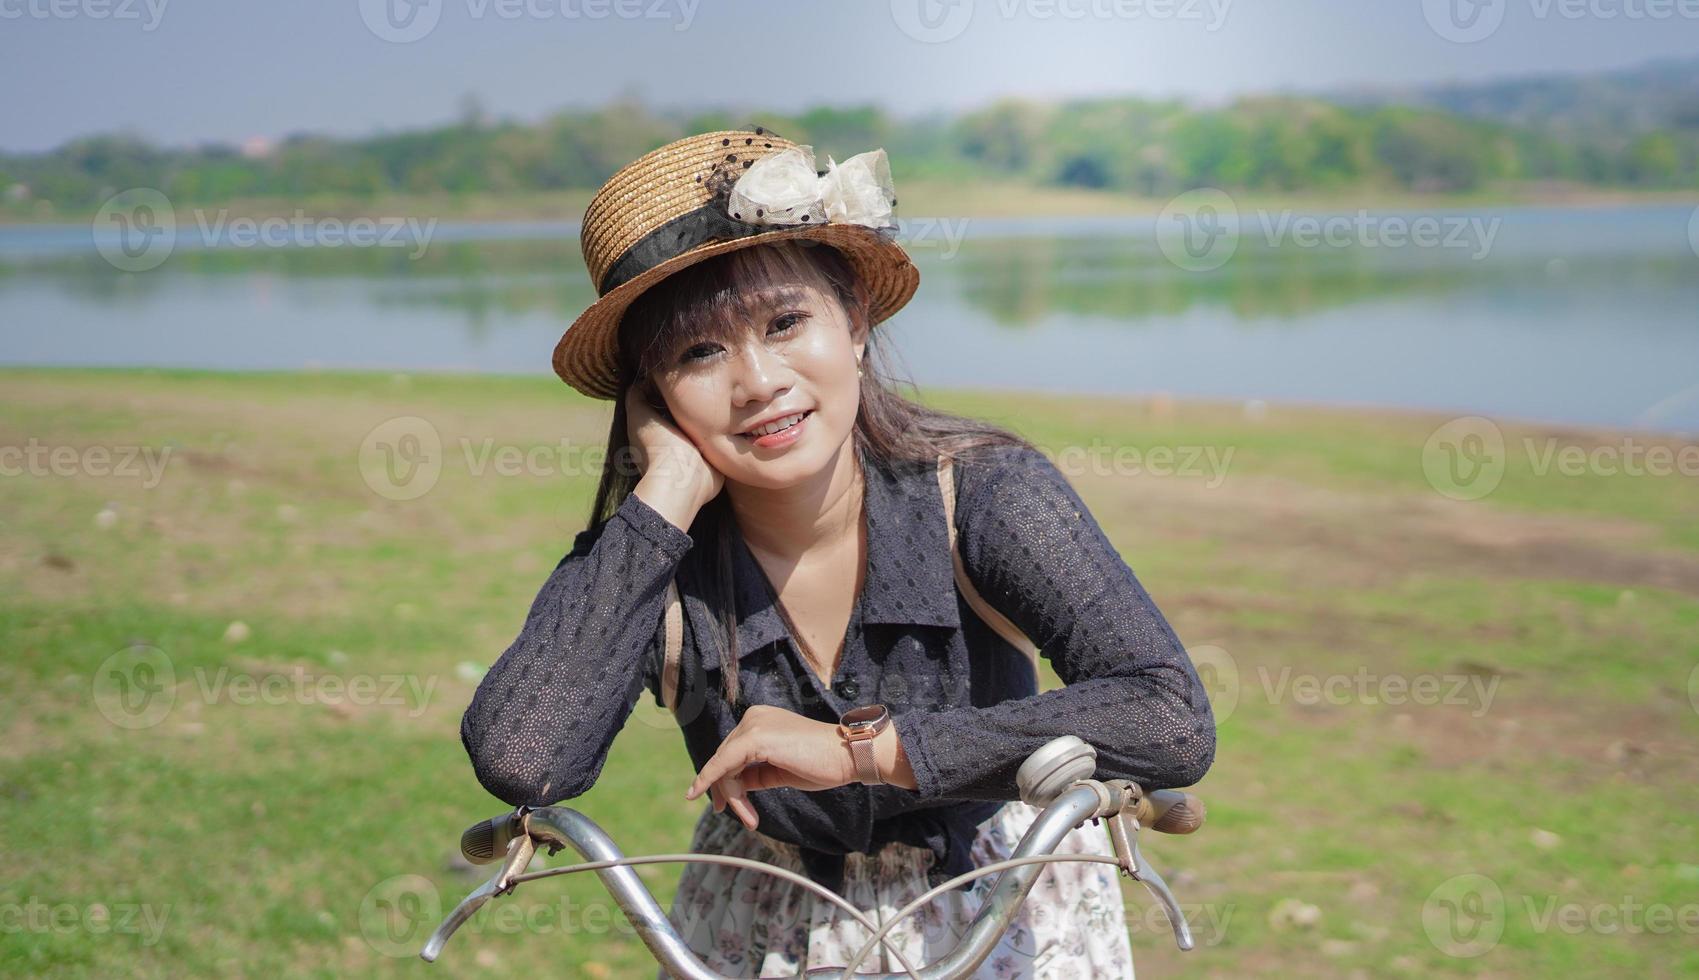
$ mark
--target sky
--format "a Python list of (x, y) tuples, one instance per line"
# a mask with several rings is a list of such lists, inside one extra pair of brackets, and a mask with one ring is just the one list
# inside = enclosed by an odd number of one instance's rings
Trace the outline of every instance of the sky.
[(1699, 0), (983, 0), (400, 0), (0, 0), (0, 151), (36, 152), (93, 132), (127, 130), (168, 146), (280, 136), (303, 131), (349, 136), (430, 126), (453, 118), (469, 94), (495, 116), (532, 122), (560, 108), (593, 106), (630, 93), (655, 106), (793, 110), (812, 105), (880, 105), (896, 117), (981, 106), (1006, 95), (1038, 99), (1098, 95), (1177, 97), (1213, 104), (1243, 93), (1381, 87), (1628, 67), (1659, 57), (1699, 55)]

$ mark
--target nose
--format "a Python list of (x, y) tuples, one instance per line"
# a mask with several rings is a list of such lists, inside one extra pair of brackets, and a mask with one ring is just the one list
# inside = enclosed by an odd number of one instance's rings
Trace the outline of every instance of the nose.
[(784, 393), (792, 385), (792, 373), (781, 357), (762, 343), (744, 343), (732, 363), (733, 404), (740, 408), (753, 402), (771, 401)]

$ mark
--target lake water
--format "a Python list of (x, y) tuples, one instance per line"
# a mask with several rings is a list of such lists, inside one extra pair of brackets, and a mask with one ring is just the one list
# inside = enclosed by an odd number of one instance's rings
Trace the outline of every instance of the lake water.
[[(1699, 432), (1699, 214), (1687, 206), (1617, 208), (1274, 214), (1240, 211), (1236, 236), (1184, 239), (1174, 235), (1222, 228), (1167, 218), (909, 220), (902, 235), (923, 275), (920, 291), (906, 309), (882, 326), (917, 384), (1411, 407), (1516, 418)], [(594, 298), (578, 253), (576, 224), (446, 225), (378, 229), (396, 244), (364, 247), (255, 243), (229, 225), (215, 234), (181, 216), (168, 258), (148, 271), (120, 271), (127, 260), (85, 226), (0, 227), (0, 361), (11, 364), (184, 366), (235, 369), (343, 368), (546, 373), (560, 331)], [(1225, 240), (1227, 257), (1200, 246)]]

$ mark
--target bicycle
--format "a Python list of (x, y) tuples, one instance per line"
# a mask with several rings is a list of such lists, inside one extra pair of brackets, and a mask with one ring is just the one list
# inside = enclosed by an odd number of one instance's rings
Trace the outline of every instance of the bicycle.
[[(1044, 864), (1069, 860), (1117, 864), (1124, 874), (1144, 883), (1163, 907), (1180, 949), (1188, 952), (1194, 945), (1188, 923), (1163, 877), (1145, 863), (1137, 842), (1140, 828), (1175, 834), (1193, 834), (1205, 821), (1205, 808), (1195, 795), (1172, 790), (1145, 792), (1135, 781), (1095, 779), (1096, 750), (1076, 736), (1062, 736), (1032, 753), (1017, 771), (1021, 800), (1041, 809), (1011, 858), (973, 869), (921, 894), (881, 927), (836, 894), (799, 874), (767, 863), (731, 856), (694, 853), (626, 857), (594, 821), (569, 807), (520, 808), (470, 827), (461, 835), (461, 852), (473, 863), (502, 862), (499, 872), (460, 902), (429, 937), (419, 955), (434, 963), (449, 938), (491, 898), (512, 893), (522, 882), (594, 870), (658, 963), (673, 976), (696, 980), (727, 980), (708, 969), (687, 945), (631, 866), (642, 864), (705, 862), (757, 869), (789, 880), (842, 908), (871, 935), (848, 964), (807, 970), (807, 977), (954, 980), (970, 976), (986, 960), (1024, 902)], [(995, 872), (1000, 876), (957, 946), (941, 960), (916, 969), (886, 937), (899, 922), (948, 889)], [(1063, 837), (1086, 821), (1105, 819), (1115, 856), (1052, 853)], [(568, 844), (585, 860), (576, 864), (525, 872), (540, 845), (552, 855)], [(854, 971), (882, 944), (903, 969), (897, 972), (860, 974)]]

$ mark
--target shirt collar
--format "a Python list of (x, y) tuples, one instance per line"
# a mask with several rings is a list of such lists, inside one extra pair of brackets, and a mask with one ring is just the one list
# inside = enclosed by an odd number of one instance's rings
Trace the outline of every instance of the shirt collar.
[[(875, 462), (855, 446), (866, 478), (867, 566), (861, 598), (862, 623), (915, 624), (955, 628), (960, 626), (953, 562), (935, 463), (895, 462), (886, 467)], [(762, 570), (733, 525), (733, 558), (738, 608), (738, 654), (740, 658), (788, 636), (788, 630), (773, 602)]]

